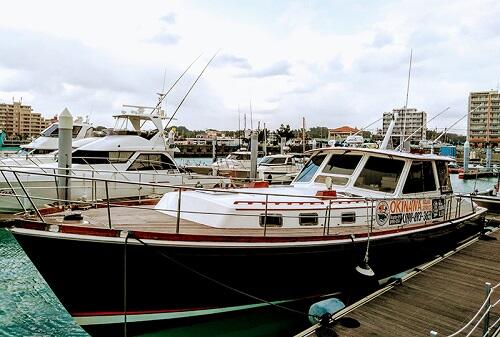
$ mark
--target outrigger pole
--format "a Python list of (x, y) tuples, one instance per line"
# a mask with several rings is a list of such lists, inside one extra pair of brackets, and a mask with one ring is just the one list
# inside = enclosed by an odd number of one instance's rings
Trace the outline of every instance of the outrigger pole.
[(165, 128), (167, 128), (170, 123), (177, 112), (182, 105), (189, 94), (200, 78), (209, 65), (214, 59), (219, 52), (221, 50), (219, 49), (212, 57), (205, 66), (202, 70), (189, 89), (186, 94), (181, 101), (172, 115), (166, 125)]
[(425, 126), (430, 122), (445, 112), (451, 108), (449, 107), (446, 108), (434, 116), (429, 120), (427, 121), (421, 126), (411, 134), (403, 140), (403, 143), (399, 144), (396, 148), (395, 150), (397, 151), (401, 145), (409, 139), (418, 132)]

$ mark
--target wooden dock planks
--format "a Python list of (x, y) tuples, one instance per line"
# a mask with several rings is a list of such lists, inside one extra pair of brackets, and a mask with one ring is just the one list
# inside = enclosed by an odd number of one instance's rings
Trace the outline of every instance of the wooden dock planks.
[[(437, 331), (439, 336), (446, 336), (452, 334), (466, 324), (476, 313), (485, 300), (485, 282), (489, 282), (494, 286), (500, 282), (500, 229), (490, 235), (494, 240), (480, 240), (467, 247), (389, 291), (351, 312), (346, 316), (359, 322), (360, 326), (356, 328), (350, 328), (337, 324), (334, 329), (335, 333), (340, 337), (349, 336), (396, 336), (400, 337), (429, 336), (431, 330)], [(500, 304), (492, 310), (490, 317), (490, 324), (500, 317)], [(493, 294), (491, 300), (492, 304), (500, 298), (500, 285)], [(482, 336), (482, 324), (471, 336)]]

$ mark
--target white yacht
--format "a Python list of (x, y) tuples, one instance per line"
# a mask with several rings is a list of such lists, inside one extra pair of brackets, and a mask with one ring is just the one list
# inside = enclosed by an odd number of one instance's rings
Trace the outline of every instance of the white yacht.
[[(107, 193), (103, 185), (98, 182), (94, 182), (77, 179), (72, 179), (70, 187), (71, 200), (96, 201), (104, 199), (133, 198), (162, 194), (171, 189), (146, 185), (119, 184), (120, 179), (127, 182), (133, 181), (144, 183), (207, 187), (222, 186), (231, 182), (227, 179), (206, 175), (184, 173), (175, 164), (172, 154), (178, 150), (168, 144), (163, 127), (163, 121), (166, 117), (156, 113), (148, 114), (138, 111), (133, 112), (126, 112), (113, 116), (116, 120), (114, 129), (106, 136), (95, 140), (74, 150), (72, 154), (72, 164), (69, 174), (75, 176), (93, 178), (118, 180), (110, 185)], [(58, 173), (58, 162), (48, 163), (15, 168), (27, 173), (18, 175), (19, 183), (13, 174), (6, 172), (4, 180), (0, 177), (1, 194), (8, 197), (0, 198), (0, 212), (14, 212), (32, 208), (31, 202), (21, 194), (23, 186), (27, 189), (37, 207), (46, 204), (49, 199), (58, 199), (58, 190), (54, 184), (54, 177), (32, 174), (30, 172)]]
[[(34, 166), (51, 163), (55, 162), (58, 145), (59, 123), (53, 123), (41, 133), (41, 135), (28, 144), (21, 145), (21, 149), (16, 153), (0, 159), (0, 165), (5, 166)], [(83, 120), (83, 117), (78, 117), (74, 120), (72, 134), (73, 140), (72, 147), (75, 149), (91, 142), (97, 139), (95, 127), (87, 120)]]
[(257, 174), (260, 180), (264, 180), (274, 184), (287, 184), (291, 182), (302, 168), (307, 158), (307, 156), (303, 154), (293, 153), (287, 154), (279, 154), (264, 156), (259, 162), (257, 169)]

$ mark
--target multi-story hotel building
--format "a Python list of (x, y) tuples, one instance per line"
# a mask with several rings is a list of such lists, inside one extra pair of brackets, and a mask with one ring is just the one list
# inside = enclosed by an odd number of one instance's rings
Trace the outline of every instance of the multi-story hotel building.
[(492, 91), (471, 92), (469, 95), (468, 112), (468, 122), (467, 133), (468, 139), (472, 146), (481, 147), (487, 144), (495, 146), (500, 145), (500, 93), (497, 91), (490, 90)]
[(52, 119), (43, 118), (40, 113), (33, 112), (31, 106), (24, 105), (20, 102), (13, 101), (13, 104), (0, 103), (0, 129), (5, 130), (10, 139), (19, 138), (24, 139), (37, 136), (52, 123)]
[(417, 111), (417, 109), (411, 108), (401, 108), (397, 109), (393, 109), (392, 112), (383, 112), (383, 133), (385, 134), (396, 112), (398, 113), (398, 117), (392, 133), (392, 137), (398, 139), (397, 143), (399, 144), (399, 140), (403, 134), (403, 129), (405, 139), (411, 135), (413, 135), (407, 140), (415, 142), (426, 139), (426, 132), (427, 114), (423, 111)]

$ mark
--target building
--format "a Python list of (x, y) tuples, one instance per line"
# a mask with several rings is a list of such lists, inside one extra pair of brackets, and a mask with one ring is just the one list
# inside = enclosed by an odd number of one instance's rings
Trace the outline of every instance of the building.
[(329, 134), (328, 139), (330, 140), (341, 141), (345, 140), (348, 136), (356, 134), (359, 130), (357, 128), (353, 128), (349, 126), (342, 126), (337, 128), (331, 129), (329, 129)]
[(398, 117), (392, 133), (394, 143), (399, 144), (404, 132), (404, 138), (410, 137), (408, 140), (412, 142), (418, 142), (426, 139), (426, 132), (427, 114), (423, 111), (417, 111), (417, 109), (411, 108), (401, 108), (397, 109), (393, 109), (392, 112), (383, 112), (383, 134), (385, 135), (392, 120), (395, 113), (398, 113)]
[(31, 106), (23, 105), (21, 101), (19, 102), (13, 101), (13, 104), (0, 103), (0, 128), (5, 131), (10, 139), (20, 138), (25, 139), (38, 136), (40, 133), (52, 123), (52, 119), (43, 118), (40, 113), (33, 112)]
[(486, 144), (490, 144), (494, 146), (500, 146), (500, 93), (497, 91), (490, 90), (492, 91), (472, 92), (469, 95), (467, 133), (468, 139), (472, 146), (477, 147), (481, 147)]

